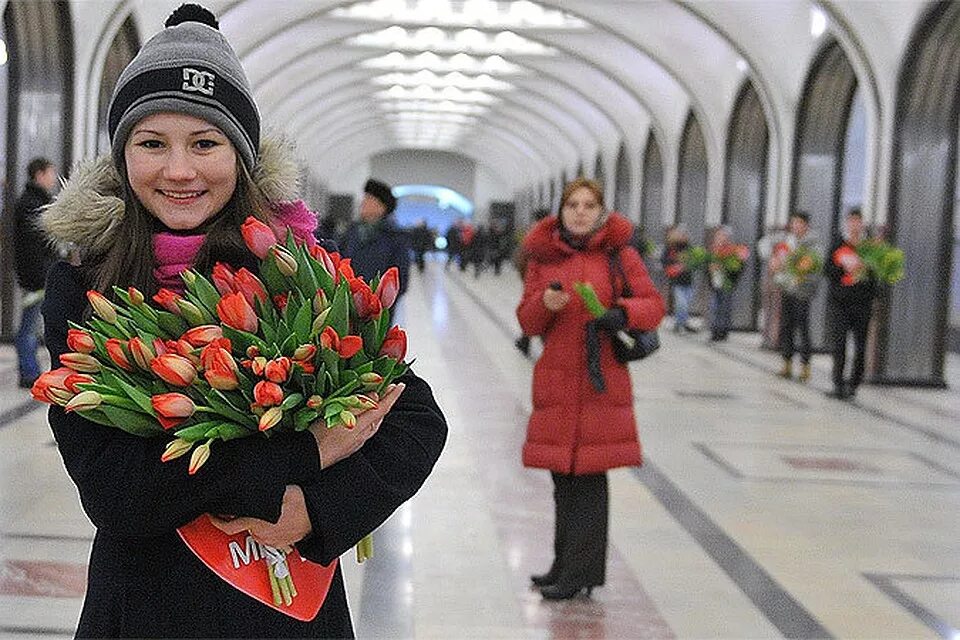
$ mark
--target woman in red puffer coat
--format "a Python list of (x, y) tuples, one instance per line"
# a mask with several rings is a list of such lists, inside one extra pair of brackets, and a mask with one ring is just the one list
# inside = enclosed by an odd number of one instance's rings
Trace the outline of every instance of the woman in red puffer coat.
[[(629, 369), (614, 358), (610, 335), (623, 328), (655, 330), (664, 314), (663, 300), (650, 280), (639, 254), (628, 244), (634, 227), (623, 215), (605, 212), (602, 188), (593, 180), (580, 178), (564, 186), (558, 216), (544, 219), (529, 232), (522, 246), (530, 258), (524, 280), (524, 293), (516, 313), (525, 335), (541, 335), (544, 340), (544, 350), (534, 369), (533, 408), (523, 452), (524, 466), (551, 470), (554, 482), (555, 518), (554, 561), (548, 573), (531, 577), (546, 599), (566, 599), (604, 583), (607, 543), (608, 501), (606, 471), (615, 467), (641, 465), (641, 451), (633, 410)], [(602, 382), (588, 374), (587, 325), (594, 320), (573, 288), (575, 282), (589, 282), (608, 311), (595, 325), (601, 329), (599, 368)], [(622, 297), (624, 285), (618, 271), (614, 282), (610, 256), (617, 256), (632, 296)]]

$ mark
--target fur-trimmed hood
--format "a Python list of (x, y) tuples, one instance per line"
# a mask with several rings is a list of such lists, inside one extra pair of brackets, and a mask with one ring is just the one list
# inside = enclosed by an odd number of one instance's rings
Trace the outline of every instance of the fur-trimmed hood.
[[(124, 206), (121, 179), (109, 153), (94, 160), (82, 161), (74, 167), (70, 179), (64, 182), (58, 197), (42, 213), (41, 223), (51, 241), (58, 246), (72, 244), (95, 253), (103, 253), (115, 242), (116, 231), (124, 215)], [(291, 201), (297, 197), (300, 169), (292, 143), (285, 138), (264, 136), (261, 140), (257, 162), (252, 173), (253, 180), (269, 202)]]

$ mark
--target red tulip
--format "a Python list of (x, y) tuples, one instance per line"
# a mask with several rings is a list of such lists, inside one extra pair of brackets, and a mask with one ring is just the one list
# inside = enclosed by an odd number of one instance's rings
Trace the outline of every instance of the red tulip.
[(399, 294), (400, 289), (399, 276), (399, 272), (397, 267), (390, 267), (382, 277), (377, 287), (376, 294), (384, 308), (389, 308), (393, 305)]
[(231, 267), (224, 263), (218, 262), (214, 265), (211, 277), (214, 285), (221, 295), (225, 295), (237, 292), (235, 277), (235, 273)]
[(349, 335), (342, 338), (340, 342), (340, 346), (338, 350), (340, 357), (345, 359), (353, 356), (361, 350), (363, 346), (362, 338), (359, 336)]
[(312, 360), (315, 355), (317, 350), (315, 344), (304, 344), (297, 348), (293, 355), (294, 361)]
[(352, 267), (351, 258), (344, 258), (339, 261), (338, 270), (342, 276), (350, 280), (356, 277), (356, 276)]
[(75, 371), (67, 367), (61, 367), (41, 374), (31, 387), (31, 394), (34, 399), (43, 402), (64, 406), (76, 393), (72, 391), (66, 386), (66, 382), (71, 376), (76, 375)]
[(264, 380), (259, 382), (254, 387), (253, 391), (255, 403), (262, 407), (271, 407), (281, 404), (283, 400), (283, 392), (280, 386), (276, 383)]
[(181, 299), (181, 296), (172, 290), (166, 288), (162, 288), (153, 296), (153, 300), (169, 312), (179, 316), (181, 312), (179, 307), (176, 302)]
[(150, 362), (152, 371), (159, 377), (166, 382), (175, 386), (181, 386), (186, 387), (193, 383), (197, 374), (197, 370), (190, 360), (178, 354), (170, 353), (169, 354), (161, 355)]
[(87, 332), (80, 330), (70, 328), (67, 334), (67, 345), (72, 351), (80, 353), (89, 354), (95, 350), (96, 345), (92, 337)]
[(82, 389), (79, 388), (78, 384), (87, 384), (95, 382), (95, 379), (90, 375), (78, 373), (70, 373), (63, 382), (63, 386), (72, 393), (79, 393)]
[(164, 340), (160, 338), (155, 338), (152, 343), (153, 350), (157, 356), (165, 354), (171, 351)]
[(236, 291), (242, 294), (253, 309), (257, 308), (253, 300), (258, 299), (264, 304), (268, 303), (269, 297), (263, 283), (255, 275), (245, 268), (241, 268), (236, 274), (235, 279)]
[(222, 329), (217, 325), (201, 325), (190, 329), (183, 334), (182, 339), (187, 341), (192, 347), (202, 347), (223, 336)]
[(407, 337), (405, 331), (397, 326), (393, 326), (389, 330), (381, 347), (379, 354), (388, 356), (400, 362), (404, 359), (407, 347)]
[(264, 372), (267, 380), (277, 383), (283, 383), (288, 379), (291, 367), (291, 360), (284, 355), (274, 360), (269, 361), (266, 365)]
[(284, 311), (288, 303), (288, 296), (285, 292), (277, 295), (273, 297), (273, 301), (278, 310), (282, 312)]
[(186, 358), (198, 369), (201, 365), (201, 361), (194, 348), (191, 344), (182, 338), (176, 342), (174, 352)]
[(204, 377), (211, 387), (220, 390), (235, 390), (239, 385), (238, 374), (239, 370), (235, 361), (229, 351), (212, 343), (201, 352), (201, 361), (204, 368)]
[(339, 335), (337, 333), (332, 327), (329, 326), (324, 328), (320, 335), (320, 343), (323, 348), (331, 349), (335, 351), (339, 351), (340, 341)]
[(251, 333), (256, 333), (258, 325), (258, 319), (253, 309), (241, 293), (227, 294), (217, 303), (217, 314), (223, 323), (233, 328)]
[(196, 408), (192, 400), (184, 394), (178, 393), (166, 393), (152, 396), (151, 401), (152, 406), (162, 427), (167, 430), (179, 425), (194, 414)]
[(259, 377), (263, 377), (265, 373), (267, 362), (266, 358), (262, 356), (255, 356), (251, 361), (251, 370), (255, 376)]
[(60, 363), (68, 367), (74, 371), (82, 373), (94, 373), (99, 372), (101, 368), (99, 361), (91, 355), (73, 352), (60, 354)]
[(277, 239), (274, 233), (268, 225), (252, 216), (248, 216), (241, 226), (241, 232), (247, 246), (258, 258), (262, 260), (269, 254), (270, 248), (277, 244)]
[(115, 338), (111, 338), (107, 340), (105, 345), (108, 355), (115, 365), (126, 371), (134, 371), (135, 369), (127, 354), (126, 346), (126, 342)]
[(134, 361), (140, 369), (150, 370), (150, 361), (157, 356), (154, 351), (139, 337), (134, 337), (129, 342), (127, 346)]
[(361, 278), (356, 278), (350, 281), (350, 285), (354, 306), (360, 319), (365, 321), (379, 316), (382, 311), (381, 301)]

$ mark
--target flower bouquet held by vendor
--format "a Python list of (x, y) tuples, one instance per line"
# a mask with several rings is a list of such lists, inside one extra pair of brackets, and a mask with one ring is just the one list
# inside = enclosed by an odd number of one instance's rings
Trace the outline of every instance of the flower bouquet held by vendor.
[[(63, 462), (97, 531), (90, 558), (86, 598), (77, 631), (79, 637), (353, 637), (338, 557), (359, 543), (420, 488), (438, 458), (446, 437), (446, 424), (427, 384), (405, 368), (405, 337), (400, 329), (387, 327), (396, 278), (386, 273), (380, 282), (364, 282), (332, 251), (315, 245), (316, 217), (292, 197), (298, 169), (285, 146), (260, 135), (260, 117), (241, 64), (209, 11), (184, 4), (142, 48), (120, 76), (107, 114), (113, 154), (75, 169), (55, 204), (44, 213), (44, 225), (56, 241), (78, 245), (80, 264), (59, 263), (50, 271), (44, 310), (46, 341), (55, 369), (33, 388), (36, 397), (52, 403), (49, 418)], [(200, 548), (218, 535), (235, 537), (220, 549)]]

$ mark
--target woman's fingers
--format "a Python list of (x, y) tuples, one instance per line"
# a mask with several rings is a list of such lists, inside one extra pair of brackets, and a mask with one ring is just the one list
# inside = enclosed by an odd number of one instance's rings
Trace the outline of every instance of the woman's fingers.
[(217, 528), (228, 535), (236, 535), (257, 526), (258, 520), (253, 518), (245, 517), (234, 518), (230, 520), (223, 519), (216, 516), (210, 515), (209, 517), (212, 524)]

